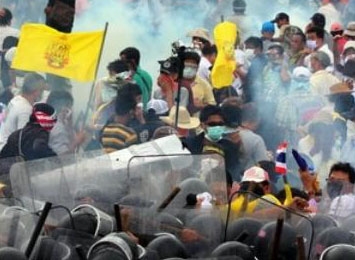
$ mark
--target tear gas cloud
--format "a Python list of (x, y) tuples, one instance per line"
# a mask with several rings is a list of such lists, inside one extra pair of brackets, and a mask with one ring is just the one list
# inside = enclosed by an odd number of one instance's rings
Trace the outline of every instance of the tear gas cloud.
[[(106, 67), (108, 63), (118, 58), (121, 50), (129, 46), (136, 46), (141, 52), (141, 66), (151, 74), (155, 83), (159, 70), (158, 60), (165, 59), (171, 55), (171, 43), (179, 39), (187, 44), (191, 41), (186, 37), (186, 33), (193, 28), (203, 27), (209, 29), (212, 37), (213, 27), (220, 21), (222, 16), (226, 19), (233, 15), (232, 0), (224, 0), (216, 7), (215, 1), (207, 0), (144, 0), (134, 1), (112, 0), (91, 0), (86, 8), (79, 13), (75, 19), (73, 31), (83, 31), (102, 30), (107, 22), (109, 23), (106, 39), (98, 72), (98, 78), (107, 75)], [(259, 36), (262, 23), (273, 19), (277, 12), (286, 12), (290, 14), (292, 24), (296, 24), (303, 29), (312, 14), (316, 11), (308, 6), (297, 7), (291, 6), (284, 0), (273, 0), (267, 1), (247, 0), (246, 19), (247, 34), (241, 36), (243, 40), (252, 35)], [(83, 84), (74, 82), (73, 94), (75, 99), (76, 112), (84, 110), (88, 100), (91, 84)], [(41, 0), (36, 3), (36, 9), (39, 15), (32, 21), (37, 22), (40, 16), (43, 21), (43, 10), (47, 1)], [(15, 19), (17, 15), (15, 11), (14, 15)]]

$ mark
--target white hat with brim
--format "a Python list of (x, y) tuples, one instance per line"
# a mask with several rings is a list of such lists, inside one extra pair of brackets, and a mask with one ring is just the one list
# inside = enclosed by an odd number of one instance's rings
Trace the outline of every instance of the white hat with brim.
[(355, 22), (353, 21), (351, 22), (349, 22), (345, 31), (344, 30), (344, 35), (353, 36), (355, 36)]
[[(180, 106), (179, 108), (178, 121), (177, 127), (183, 129), (192, 129), (196, 128), (200, 125), (200, 121), (198, 118), (192, 117), (191, 117), (189, 113), (185, 107)], [(170, 110), (169, 116), (165, 117), (160, 117), (161, 120), (169, 125), (173, 126), (175, 123), (176, 108), (174, 105)]]

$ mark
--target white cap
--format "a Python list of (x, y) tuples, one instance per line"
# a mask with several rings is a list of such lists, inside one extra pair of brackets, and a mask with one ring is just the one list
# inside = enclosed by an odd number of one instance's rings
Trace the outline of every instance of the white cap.
[(169, 110), (169, 109), (168, 105), (166, 101), (161, 99), (152, 99), (148, 102), (147, 107), (147, 109), (153, 109), (157, 115), (162, 115), (166, 114)]
[(263, 169), (259, 167), (255, 166), (254, 166), (245, 171), (242, 180), (242, 182), (253, 182), (260, 183), (264, 181), (269, 181), (269, 176), (267, 172)]

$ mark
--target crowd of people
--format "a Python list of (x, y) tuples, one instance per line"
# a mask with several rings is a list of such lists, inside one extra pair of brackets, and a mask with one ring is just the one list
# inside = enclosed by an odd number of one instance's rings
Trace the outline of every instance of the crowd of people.
[[(212, 74), (213, 67), (220, 52), (214, 42), (211, 31), (202, 27), (186, 32), (191, 42), (187, 44), (176, 42), (172, 44), (172, 54), (156, 62), (160, 72), (157, 78), (152, 77), (153, 73), (141, 65), (141, 58), (146, 54), (133, 45), (118, 51), (107, 65), (107, 76), (96, 80), (88, 105), (90, 116), (76, 124), (73, 119), (74, 97), (70, 80), (54, 75), (20, 71), (11, 68), (21, 31), (12, 26), (14, 6), (5, 6), (0, 9), (1, 80), (2, 90), (0, 97), (0, 188), (5, 208), (13, 207), (6, 199), (16, 195), (12, 189), (16, 181), (10, 178), (16, 162), (32, 166), (52, 159), (98, 151), (105, 155), (116, 155), (120, 151), (165, 137), (177, 136), (183, 148), (195, 161), (164, 158), (148, 166), (143, 163), (139, 169), (140, 177), (134, 179), (134, 190), (123, 183), (116, 183), (121, 190), (112, 189), (118, 179), (113, 179), (110, 188), (88, 180), (89, 186), (82, 185), (80, 192), (73, 191), (77, 208), (72, 210), (72, 217), (60, 221), (56, 229), (48, 224), (40, 239), (40, 245), (34, 249), (35, 259), (149, 259), (227, 257), (237, 259), (295, 259), (332, 259), (353, 259), (355, 252), (354, 217), (355, 207), (355, 26), (354, 1), (329, 0), (315, 1), (320, 6), (309, 19), (305, 28), (293, 22), (292, 16), (281, 11), (257, 27), (246, 14), (248, 6), (246, 0), (222, 1), (214, 2), (217, 11), (228, 2), (234, 15), (224, 17), (225, 23), (235, 23), (238, 30), (234, 46), (235, 66), (232, 84), (220, 88), (213, 85)], [(44, 4), (46, 25), (69, 34), (74, 24), (75, 1), (57, 0)], [(0, 245), (21, 248), (14, 243), (13, 232), (2, 232), (0, 226)], [(19, 212), (4, 212), (0, 217), (1, 227), (12, 221)], [(118, 208), (117, 234), (113, 224), (107, 230), (103, 225), (113, 221), (115, 202), (124, 207)], [(7, 247), (0, 251), (4, 258), (19, 252)], [(170, 198), (165, 206), (157, 209), (156, 200)], [(279, 218), (285, 221), (282, 233), (276, 236), (280, 224), (275, 222)], [(34, 192), (28, 195), (46, 201), (44, 194)], [(176, 186), (183, 203), (176, 203), (174, 193)], [(302, 246), (297, 238), (303, 235)], [(102, 179), (108, 178), (103, 172)]]

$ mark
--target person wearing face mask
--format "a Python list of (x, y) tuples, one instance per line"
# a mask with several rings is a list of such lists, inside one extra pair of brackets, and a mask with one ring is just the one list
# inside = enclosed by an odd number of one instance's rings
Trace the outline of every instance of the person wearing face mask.
[(339, 72), (344, 74), (345, 66), (346, 63), (350, 60), (355, 60), (355, 41), (347, 41), (344, 46), (344, 47), (343, 51), (340, 56), (338, 56), (337, 61), (336, 68)]
[(52, 91), (49, 96), (47, 100), (47, 104), (51, 105), (55, 109), (57, 113), (57, 119), (58, 119), (56, 124), (50, 133), (49, 145), (55, 153), (59, 155), (64, 154), (73, 153), (85, 140), (85, 132), (81, 131), (77, 133), (75, 132), (72, 120), (72, 109), (74, 100), (72, 96), (69, 92), (65, 91)]
[(196, 136), (192, 136), (181, 139), (183, 146), (189, 150), (193, 154), (216, 153), (224, 157), (227, 172), (230, 180), (235, 181), (240, 181), (241, 177), (238, 162), (239, 156), (238, 154), (240, 141), (238, 137), (237, 133), (229, 133), (229, 137), (227, 137), (225, 121), (221, 108), (218, 106), (208, 105), (202, 109), (200, 115), (201, 128), (203, 129), (203, 132)]
[(355, 174), (355, 169), (348, 163), (339, 162), (333, 165), (330, 170), (329, 176), (327, 180), (326, 191), (327, 194), (325, 194), (330, 200), (330, 206), (328, 214), (335, 217), (339, 219), (345, 218), (355, 213), (355, 196), (354, 192)]
[(24, 127), (29, 120), (29, 118), (32, 112), (33, 105), (37, 102), (42, 99), (42, 94), (46, 87), (46, 82), (44, 78), (40, 75), (36, 73), (29, 73), (24, 77), (24, 81), (21, 94), (16, 96), (12, 98), (7, 107), (7, 114), (4, 121), (1, 125), (0, 130), (0, 149), (2, 149), (6, 143), (9, 136), (15, 131)]
[(98, 80), (95, 85), (94, 92), (94, 102), (93, 106), (94, 111), (97, 111), (101, 105), (111, 102), (116, 96), (117, 92), (117, 87), (112, 83), (115, 83), (117, 79), (123, 79), (129, 81), (131, 77), (129, 69), (128, 64), (124, 61), (118, 59), (111, 62), (107, 65), (108, 75)]
[(181, 81), (181, 86), (180, 105), (184, 106), (187, 108), (191, 115), (194, 115), (202, 109), (208, 104), (212, 105), (216, 104), (211, 85), (206, 81), (199, 76), (197, 74), (200, 61), (200, 56), (196, 52), (188, 51), (184, 53), (184, 66), (183, 73)]
[(260, 93), (263, 88), (263, 79), (261, 71), (263, 70), (267, 63), (267, 58), (265, 54), (263, 54), (263, 43), (261, 39), (257, 37), (250, 37), (244, 42), (245, 46), (245, 52), (247, 60), (250, 62), (250, 65), (243, 84), (244, 99), (246, 103), (247, 102), (255, 101), (259, 97)]
[(309, 55), (305, 58), (305, 63), (304, 65), (309, 67), (311, 66), (310, 64), (311, 54), (317, 51), (321, 51), (327, 54), (330, 60), (330, 64), (326, 67), (330, 66), (329, 67), (334, 65), (334, 55), (325, 41), (325, 30), (321, 28), (317, 27), (312, 27), (307, 30), (306, 35), (307, 39), (306, 44), (306, 51)]

